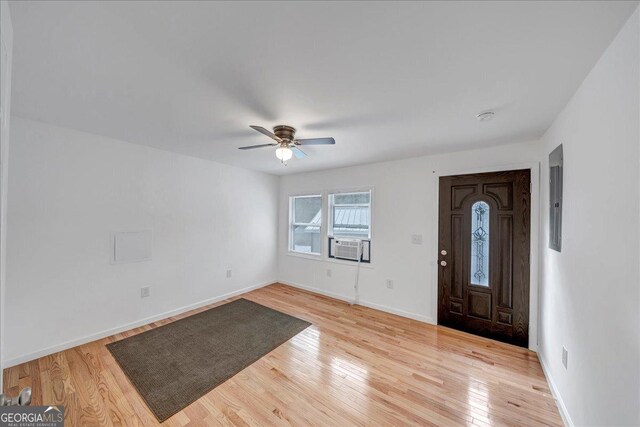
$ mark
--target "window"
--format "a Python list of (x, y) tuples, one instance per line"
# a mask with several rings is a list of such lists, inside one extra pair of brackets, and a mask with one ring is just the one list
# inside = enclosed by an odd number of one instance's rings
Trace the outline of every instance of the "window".
[(490, 207), (485, 201), (478, 201), (473, 204), (471, 208), (471, 276), (470, 280), (472, 285), (488, 286), (489, 264), (489, 229)]
[(366, 192), (338, 193), (329, 195), (329, 210), (330, 212), (328, 236), (333, 237), (370, 239), (371, 235), (370, 223), (371, 213), (371, 191), (364, 191)]
[(320, 255), (321, 251), (322, 195), (313, 195), (311, 196), (298, 196), (290, 198), (290, 223), (289, 250), (294, 252)]

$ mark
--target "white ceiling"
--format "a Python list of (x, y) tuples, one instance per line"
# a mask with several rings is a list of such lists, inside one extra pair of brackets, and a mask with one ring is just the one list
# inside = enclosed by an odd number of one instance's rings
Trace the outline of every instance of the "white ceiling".
[[(522, 141), (542, 135), (635, 8), (638, 2), (433, 2), (383, 3), (239, 2), (11, 2), (14, 29), (13, 114), (141, 144), (272, 173), (283, 174)], [(281, 123), (296, 126), (299, 138), (334, 136), (338, 145), (307, 147), (308, 159), (290, 161), (286, 168), (277, 162), (272, 149), (241, 151), (236, 147), (271, 141), (248, 127), (251, 123), (268, 127)], [(479, 124), (474, 116), (485, 109), (497, 112), (493, 121)]]

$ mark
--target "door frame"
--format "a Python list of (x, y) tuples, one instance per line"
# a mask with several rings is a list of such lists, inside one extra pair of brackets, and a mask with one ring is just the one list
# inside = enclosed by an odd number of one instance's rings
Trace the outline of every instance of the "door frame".
[[(5, 73), (6, 80), (1, 83), (1, 96), (5, 97), (2, 105), (5, 111), (1, 111), (0, 128), (1, 137), (0, 146), (0, 392), (3, 392), (3, 376), (4, 360), (3, 355), (4, 351), (5, 309), (6, 245), (6, 236), (7, 226), (6, 222), (7, 204), (8, 157), (9, 151), (11, 91), (13, 39), (13, 31), (8, 2), (3, 0), (0, 3), (1, 10), (0, 41), (6, 54)], [(4, 87), (3, 83), (9, 87)]]
[(529, 169), (531, 174), (531, 207), (530, 218), (531, 222), (530, 237), (530, 265), (529, 330), (529, 349), (537, 353), (539, 336), (538, 331), (539, 312), (538, 308), (539, 292), (539, 284), (538, 280), (539, 274), (540, 202), (540, 162), (525, 162), (500, 165), (439, 170), (433, 170), (434, 200), (433, 198), (432, 214), (435, 221), (431, 238), (433, 245), (428, 249), (432, 268), (431, 277), (434, 284), (431, 290), (433, 320), (437, 325), (438, 313), (438, 291), (439, 287), (438, 266), (438, 257), (439, 249), (438, 245), (439, 221), (439, 182), (441, 177), (447, 176)]

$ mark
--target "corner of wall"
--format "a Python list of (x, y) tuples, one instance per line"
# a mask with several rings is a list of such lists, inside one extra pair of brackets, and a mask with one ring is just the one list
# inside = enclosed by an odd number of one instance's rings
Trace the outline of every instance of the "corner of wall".
[(569, 427), (574, 427), (575, 425), (572, 420), (560, 393), (554, 380), (550, 373), (544, 358), (542, 349), (539, 347), (538, 357), (544, 374), (550, 387), (553, 396), (556, 401), (559, 412), (562, 418), (565, 425)]
[(8, 2), (3, 0), (0, 4), (0, 43), (2, 47), (2, 69), (1, 73), (4, 77), (1, 82), (0, 97), (2, 97), (0, 113), (2, 116), (1, 120), (0, 155), (0, 271), (0, 392), (3, 392), (3, 373), (1, 367), (4, 360), (5, 320), (5, 305), (6, 237), (7, 189), (9, 142), (10, 116), (13, 42), (13, 30)]

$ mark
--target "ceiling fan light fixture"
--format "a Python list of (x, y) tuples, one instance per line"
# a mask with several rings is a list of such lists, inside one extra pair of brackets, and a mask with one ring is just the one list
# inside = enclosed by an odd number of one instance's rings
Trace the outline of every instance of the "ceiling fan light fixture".
[(284, 164), (295, 154), (296, 158), (302, 159), (307, 157), (307, 154), (299, 148), (299, 146), (316, 145), (335, 145), (335, 139), (331, 137), (315, 138), (299, 139), (295, 138), (295, 128), (285, 125), (279, 125), (274, 127), (272, 132), (260, 126), (250, 125), (250, 128), (270, 138), (275, 141), (270, 143), (239, 147), (238, 148), (242, 150), (246, 150), (277, 146), (275, 153), (277, 158)]
[(283, 163), (291, 159), (293, 154), (291, 149), (287, 147), (280, 147), (276, 149), (275, 153), (277, 158)]

